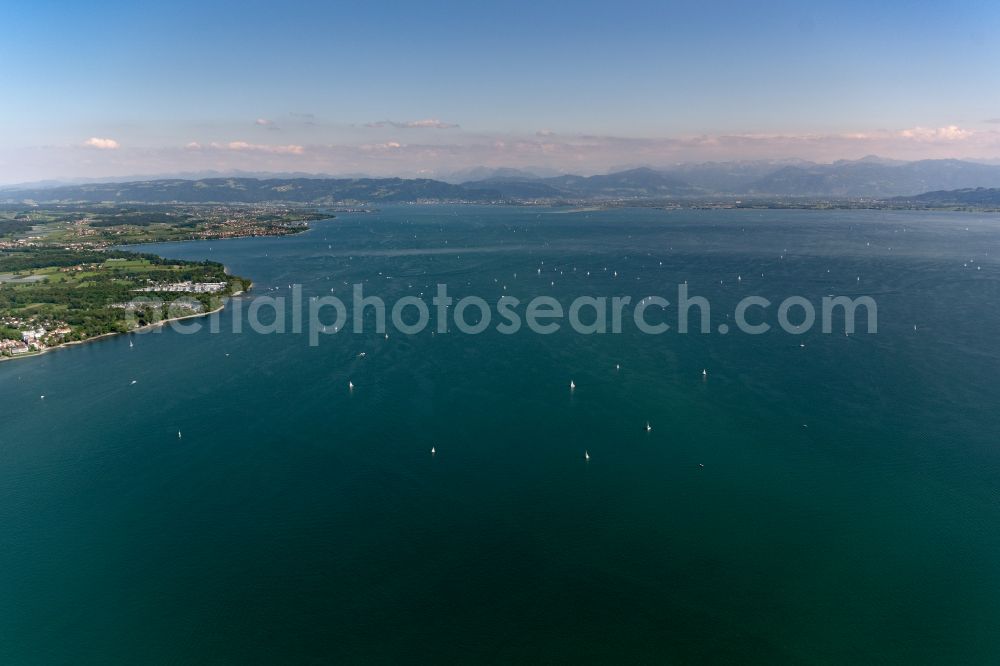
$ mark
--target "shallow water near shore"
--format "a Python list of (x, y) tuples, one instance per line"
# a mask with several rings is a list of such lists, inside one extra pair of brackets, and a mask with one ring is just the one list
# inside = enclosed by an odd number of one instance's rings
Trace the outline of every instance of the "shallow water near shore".
[(541, 208), (401, 206), (319, 222), (302, 235), (143, 246), (166, 257), (214, 260), (255, 281), (252, 296), (289, 294), (289, 285), (349, 300), (354, 282), (389, 302), (409, 294), (430, 299), (438, 282), (454, 296), (500, 297), (663, 296), (674, 302), (679, 282), (712, 302), (713, 332), (742, 297), (872, 295), (879, 305), (878, 334), (696, 333), (579, 335), (565, 326), (555, 334), (400, 334), (339, 332), (310, 347), (306, 335), (233, 334), (233, 316), (247, 317), (247, 308), (227, 307), (218, 317), (219, 331), (183, 335), (168, 329), (115, 337), (0, 366), (0, 661), (7, 663), (402, 661), (632, 661), (778, 663), (993, 663), (1000, 655), (1000, 409), (1000, 310), (1000, 216), (983, 214), (861, 211), (667, 211), (647, 209), (565, 212)]

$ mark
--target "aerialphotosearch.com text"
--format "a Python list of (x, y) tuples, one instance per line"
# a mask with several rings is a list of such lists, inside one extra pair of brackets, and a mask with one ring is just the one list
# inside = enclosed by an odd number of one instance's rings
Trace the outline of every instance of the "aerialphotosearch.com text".
[[(541, 294), (525, 300), (507, 294), (492, 302), (471, 294), (457, 299), (448, 294), (448, 285), (440, 282), (429, 301), (409, 294), (388, 302), (376, 294), (365, 294), (363, 284), (354, 284), (348, 303), (336, 295), (304, 296), (302, 285), (293, 285), (288, 296), (261, 295), (231, 299), (233, 333), (249, 330), (262, 335), (283, 334), (307, 334), (310, 347), (318, 345), (322, 337), (348, 333), (388, 333), (390, 327), (400, 334), (417, 335), (429, 329), (439, 334), (458, 333), (476, 336), (492, 328), (500, 334), (511, 335), (526, 331), (545, 336), (567, 328), (580, 335), (620, 334), (629, 327), (648, 335), (700, 333), (762, 335), (776, 330), (796, 336), (818, 329), (823, 333), (853, 333), (860, 328), (870, 335), (878, 331), (878, 307), (872, 296), (825, 296), (817, 300), (791, 294), (777, 302), (761, 296), (745, 296), (726, 315), (725, 321), (713, 324), (713, 308), (707, 297), (690, 294), (688, 284), (678, 284), (672, 299), (663, 295), (631, 296), (580, 295), (570, 300)], [(162, 312), (172, 330), (182, 333), (197, 333), (207, 326), (213, 333), (222, 329), (218, 311), (207, 318), (190, 318), (192, 304), (183, 298), (168, 302), (144, 298), (143, 310)]]

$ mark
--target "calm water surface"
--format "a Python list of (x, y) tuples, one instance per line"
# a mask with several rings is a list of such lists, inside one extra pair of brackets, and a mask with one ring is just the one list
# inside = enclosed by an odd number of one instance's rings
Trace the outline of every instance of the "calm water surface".
[(390, 301), (447, 282), (452, 295), (535, 297), (675, 295), (681, 281), (713, 302), (713, 324), (723, 323), (739, 298), (871, 294), (879, 303), (878, 335), (641, 335), (627, 324), (622, 335), (449, 334), (336, 334), (309, 348), (305, 336), (232, 334), (234, 307), (221, 314), (219, 334), (157, 333), (110, 339), (0, 366), (0, 663), (224, 663), (486, 661), (994, 664), (1000, 659), (1000, 217), (987, 215), (866, 212), (625, 210), (567, 213), (531, 208), (402, 207), (321, 222), (299, 237), (154, 245), (166, 257), (216, 260), (256, 282), (256, 294), (283, 295), (297, 282), (307, 294), (348, 296), (355, 281)]

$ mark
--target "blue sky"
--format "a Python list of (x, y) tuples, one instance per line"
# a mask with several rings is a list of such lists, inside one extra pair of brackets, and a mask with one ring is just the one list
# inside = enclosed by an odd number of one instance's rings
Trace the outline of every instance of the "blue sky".
[(6, 95), (0, 117), (0, 182), (209, 169), (431, 175), (478, 164), (545, 167), (594, 173), (622, 165), (710, 160), (800, 157), (825, 161), (877, 153), (900, 158), (939, 157), (1000, 158), (1000, 118), (1000, 9), (998, 3), (726, 2), (505, 2), (337, 3), (320, 6), (291, 1), (280, 3), (29, 3), (0, 9), (0, 22), (9, 28), (0, 44), (0, 75)]

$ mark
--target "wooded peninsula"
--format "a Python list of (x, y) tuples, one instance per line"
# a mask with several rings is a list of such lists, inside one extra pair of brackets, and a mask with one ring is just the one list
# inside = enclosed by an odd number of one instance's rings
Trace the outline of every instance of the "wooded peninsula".
[(309, 221), (328, 218), (330, 214), (279, 206), (70, 204), (37, 206), (21, 204), (0, 206), (0, 359), (40, 353), (54, 347), (115, 333), (123, 333), (174, 318), (208, 313), (219, 309), (227, 298), (250, 288), (249, 279), (229, 274), (221, 263), (172, 260), (151, 254), (122, 250), (118, 246), (170, 241), (219, 239), (253, 236), (282, 236), (306, 231)]

